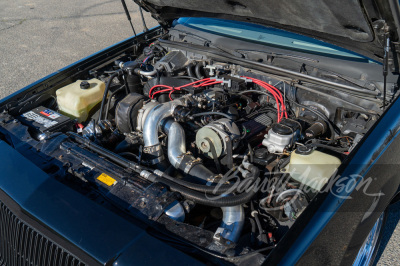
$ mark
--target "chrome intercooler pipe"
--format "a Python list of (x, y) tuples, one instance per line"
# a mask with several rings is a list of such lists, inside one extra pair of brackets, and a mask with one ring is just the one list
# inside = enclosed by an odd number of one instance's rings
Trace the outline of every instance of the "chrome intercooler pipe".
[(146, 117), (143, 126), (143, 133), (144, 147), (143, 151), (146, 158), (151, 164), (158, 164), (164, 160), (163, 154), (159, 140), (159, 129), (162, 120), (168, 117), (171, 117), (175, 108), (178, 106), (185, 105), (185, 98), (183, 97), (172, 101), (154, 106)]
[[(220, 226), (215, 233), (214, 236), (216, 239), (223, 238), (233, 242), (237, 242), (240, 236), (244, 223), (245, 216), (243, 207), (240, 205), (236, 206), (228, 207), (222, 207), (223, 214), (223, 218), (222, 222)], [(184, 130), (180, 124), (172, 119), (167, 119), (167, 121), (163, 122), (163, 128), (164, 132), (168, 135), (168, 158), (170, 162), (175, 168), (179, 168), (184, 157), (186, 153), (185, 134)]]
[(222, 237), (235, 243), (239, 240), (240, 234), (243, 228), (244, 224), (245, 216), (243, 207), (240, 205), (229, 207), (221, 207), (223, 214), (223, 218), (222, 222), (220, 226), (216, 231), (214, 235), (215, 240)]
[(181, 125), (177, 122), (172, 119), (167, 119), (167, 121), (163, 124), (163, 128), (164, 132), (168, 135), (168, 157), (169, 161), (175, 168), (179, 168), (180, 165), (186, 152), (185, 137), (185, 133)]
[(182, 102), (178, 100), (173, 101), (157, 105), (150, 111), (145, 120), (143, 127), (143, 136), (144, 144), (145, 148), (154, 146), (159, 145), (159, 138), (158, 130), (162, 120), (167, 117), (171, 117), (174, 109), (177, 106), (182, 105)]

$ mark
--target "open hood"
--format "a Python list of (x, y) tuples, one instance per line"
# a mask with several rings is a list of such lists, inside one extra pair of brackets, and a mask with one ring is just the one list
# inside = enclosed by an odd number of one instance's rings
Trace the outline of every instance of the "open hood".
[(356, 52), (381, 62), (384, 54), (385, 34), (390, 37), (392, 44), (392, 58), (396, 49), (396, 43), (399, 38), (399, 17), (400, 11), (398, 2), (394, 0), (384, 0), (380, 1), (368, 0), (339, 0), (335, 1), (321, 0), (302, 1), (298, 0), (271, 0), (267, 1), (247, 0), (224, 1), (206, 0), (191, 0), (187, 1), (175, 0), (133, 0), (138, 4), (151, 13), (154, 18), (164, 27), (171, 27), (172, 21), (180, 17), (210, 17), (249, 22), (286, 30), (292, 32), (309, 36)]

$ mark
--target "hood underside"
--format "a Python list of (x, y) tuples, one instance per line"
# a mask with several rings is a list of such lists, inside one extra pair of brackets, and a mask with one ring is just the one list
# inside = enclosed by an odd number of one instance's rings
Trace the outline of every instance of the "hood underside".
[(385, 29), (389, 31), (392, 40), (396, 42), (398, 38), (397, 29), (397, 20), (398, 2), (389, 0), (376, 2), (374, 1), (340, 0), (336, 1), (318, 0), (307, 1), (293, 0), (273, 0), (267, 1), (245, 0), (225, 0), (221, 1), (209, 0), (190, 0), (186, 1), (174, 0), (135, 0), (135, 2), (151, 13), (154, 18), (164, 27), (171, 27), (172, 21), (180, 17), (210, 17), (249, 22), (281, 29), (305, 35), (331, 43), (364, 55), (376, 60), (381, 60), (383, 56), (383, 48)]

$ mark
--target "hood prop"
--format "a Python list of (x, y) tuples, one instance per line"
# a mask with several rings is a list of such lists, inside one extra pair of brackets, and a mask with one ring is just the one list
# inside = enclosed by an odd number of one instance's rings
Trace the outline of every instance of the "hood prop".
[(139, 9), (143, 25), (143, 29), (144, 27), (143, 31), (145, 32), (149, 31), (148, 30), (144, 17), (143, 13), (142, 8), (143, 7), (139, 6)]
[(123, 6), (125, 13), (130, 24), (133, 31), (135, 37), (136, 43), (138, 43), (137, 36), (136, 32), (132, 23), (130, 14), (129, 13), (125, 0), (121, 0), (121, 2)]
[(390, 38), (388, 32), (388, 30), (385, 34), (384, 56), (383, 59), (383, 76), (384, 80), (383, 81), (384, 85), (383, 96), (383, 110), (387, 109), (386, 108), (386, 96), (387, 84), (388, 66), (389, 57), (390, 45)]

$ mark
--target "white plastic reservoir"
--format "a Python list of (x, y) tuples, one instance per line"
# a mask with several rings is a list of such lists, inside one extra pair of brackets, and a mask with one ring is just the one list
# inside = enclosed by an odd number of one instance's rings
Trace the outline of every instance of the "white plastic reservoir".
[(312, 189), (320, 191), (323, 186), (327, 183), (329, 179), (335, 172), (341, 163), (341, 162), (337, 157), (318, 151), (314, 150), (308, 153), (307, 152), (303, 153), (296, 150), (291, 155), (289, 164), (285, 167), (284, 172), (290, 173), (290, 177), (302, 184), (312, 188)]
[(80, 123), (86, 120), (91, 109), (101, 101), (104, 93), (105, 87), (105, 83), (97, 79), (94, 78), (86, 81), (80, 80), (61, 88), (56, 91), (58, 107), (60, 112), (64, 114), (73, 118), (77, 118)]

